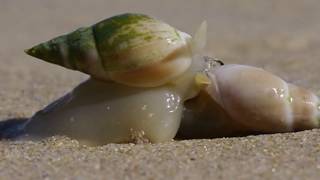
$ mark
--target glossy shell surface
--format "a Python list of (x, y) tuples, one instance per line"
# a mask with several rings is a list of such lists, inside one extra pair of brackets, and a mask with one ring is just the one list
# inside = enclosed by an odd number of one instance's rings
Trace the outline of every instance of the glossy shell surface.
[(112, 80), (124, 84), (132, 86), (144, 86), (151, 87), (160, 85), (165, 83), (180, 75), (188, 69), (191, 63), (192, 58), (191, 45), (191, 36), (178, 30), (171, 26), (161, 21), (146, 15), (138, 14), (121, 14), (104, 20), (89, 27), (84, 27), (65, 35), (60, 36), (48, 41), (35, 46), (33, 48), (26, 50), (26, 53), (37, 58), (71, 69), (77, 70), (88, 74), (96, 78), (106, 81)]

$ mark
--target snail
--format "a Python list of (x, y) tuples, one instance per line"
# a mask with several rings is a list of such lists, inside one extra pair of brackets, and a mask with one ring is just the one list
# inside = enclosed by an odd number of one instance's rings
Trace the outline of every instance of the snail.
[(180, 131), (181, 135), (189, 137), (208, 137), (242, 135), (256, 133), (269, 133), (288, 132), (318, 128), (320, 125), (320, 109), (319, 98), (312, 92), (287, 82), (275, 75), (260, 68), (245, 65), (229, 64), (230, 65), (217, 66), (207, 71), (207, 77), (210, 82), (208, 86), (195, 98), (187, 102), (185, 114)]
[(185, 100), (195, 97), (203, 86), (203, 81), (204, 74), (200, 72), (204, 62), (200, 55), (206, 43), (206, 22), (202, 23), (193, 37), (149, 16), (138, 14), (122, 14), (102, 21), (88, 28), (81, 28), (69, 34), (61, 36), (47, 42), (37, 45), (26, 51), (27, 54), (64, 67), (80, 71), (89, 74), (91, 77), (67, 94), (38, 112), (19, 128), (23, 130), (23, 135), (18, 138), (23, 139), (40, 139), (54, 135), (64, 135), (76, 139), (81, 143), (89, 145), (101, 145), (109, 143), (118, 143), (138, 141), (163, 142), (173, 139), (179, 127)]
[(183, 73), (190, 67), (195, 48), (192, 47), (192, 37), (186, 33), (182, 32), (167, 24), (161, 21), (146, 15), (128, 13), (111, 17), (89, 27), (82, 27), (71, 33), (57, 37), (53, 39), (35, 46), (29, 49), (25, 50), (27, 54), (51, 63), (57, 64), (67, 68), (80, 71), (86, 73), (95, 78), (105, 81), (112, 81), (130, 86), (141, 87), (154, 87), (165, 84), (174, 79)]
[[(209, 58), (203, 56), (203, 50), (206, 44), (206, 22), (202, 24), (193, 36), (178, 30), (171, 26), (157, 19), (141, 14), (123, 14), (109, 18), (89, 27), (85, 27), (37, 45), (25, 51), (30, 55), (48, 62), (91, 75), (89, 79), (83, 82), (68, 93), (33, 115), (30, 119), (16, 127), (8, 130), (4, 134), (19, 134), (19, 139), (40, 139), (56, 135), (64, 135), (76, 139), (82, 144), (93, 145), (101, 145), (109, 143), (138, 142), (162, 142), (174, 139), (179, 128), (179, 136), (192, 138), (203, 137), (216, 137), (260, 133), (288, 132), (316, 128), (320, 125), (320, 109), (318, 97), (310, 91), (286, 82), (280, 78), (262, 69), (250, 66), (233, 64), (225, 65), (220, 61)], [(217, 62), (221, 65), (216, 67)]]

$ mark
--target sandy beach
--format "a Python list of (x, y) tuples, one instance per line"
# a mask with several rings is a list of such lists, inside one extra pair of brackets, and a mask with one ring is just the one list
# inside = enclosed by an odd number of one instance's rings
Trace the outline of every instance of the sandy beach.
[[(24, 50), (38, 43), (71, 31), (83, 26), (87, 26), (112, 15), (128, 12), (138, 12), (155, 16), (184, 31), (192, 34), (203, 20), (207, 20), (209, 26), (207, 54), (223, 59), (225, 63), (235, 63), (252, 65), (261, 67), (278, 75), (288, 81), (307, 88), (319, 94), (320, 84), (320, 39), (319, 32), (320, 2), (316, 0), (271, 0), (267, 1), (261, 0), (254, 1), (248, 0), (239, 1), (207, 0), (186, 2), (181, 0), (171, 1), (144, 1), (135, 2), (127, 0), (111, 1), (94, 0), (90, 1), (81, 0), (76, 2), (60, 0), (55, 1), (43, 0), (20, 1), (16, 0), (0, 0), (0, 121), (27, 119), (49, 103), (63, 95), (89, 76), (40, 61), (25, 54)], [(77, 141), (64, 137), (55, 137), (38, 142), (0, 140), (0, 179), (199, 179), (320, 179), (320, 130), (311, 130), (302, 132), (242, 137), (190, 140), (175, 140), (170, 142), (157, 144), (110, 144), (98, 147), (88, 147), (79, 145)]]

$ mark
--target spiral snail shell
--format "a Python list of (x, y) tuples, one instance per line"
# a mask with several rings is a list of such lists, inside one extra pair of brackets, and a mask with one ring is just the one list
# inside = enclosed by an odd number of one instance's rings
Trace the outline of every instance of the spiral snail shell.
[(80, 71), (88, 74), (95, 78), (105, 81), (113, 81), (131, 86), (148, 87), (155, 87), (167, 83), (180, 75), (188, 69), (192, 60), (192, 45), (191, 36), (186, 33), (182, 32), (167, 24), (154, 18), (141, 14), (134, 14), (128, 13), (111, 17), (89, 27), (80, 28), (75, 31), (65, 35), (60, 36), (48, 41), (35, 46), (25, 51), (27, 54), (51, 63), (57, 64), (64, 67)]
[(285, 132), (302, 129), (308, 129), (319, 126), (319, 120), (320, 116), (319, 109), (319, 100), (317, 96), (305, 89), (286, 82), (278, 77), (261, 69), (242, 65), (226, 65), (213, 71), (215, 72), (209, 74), (212, 84), (207, 91), (215, 101), (222, 106), (231, 117), (249, 127), (254, 127), (256, 130), (264, 132)]
[[(262, 133), (288, 132), (315, 128), (319, 128), (320, 124), (320, 113), (319, 98), (313, 93), (301, 87), (286, 82), (280, 78), (260, 68), (243, 65), (231, 64), (213, 68), (207, 73), (210, 83), (198, 97), (190, 102), (192, 104), (186, 112), (189, 116), (189, 120), (185, 115), (186, 124), (182, 119), (182, 128), (181, 133), (190, 136), (217, 136), (221, 135), (225, 136), (246, 134), (251, 132)], [(193, 124), (203, 128), (201, 132), (196, 131)], [(190, 116), (194, 116), (194, 122), (190, 121)]]

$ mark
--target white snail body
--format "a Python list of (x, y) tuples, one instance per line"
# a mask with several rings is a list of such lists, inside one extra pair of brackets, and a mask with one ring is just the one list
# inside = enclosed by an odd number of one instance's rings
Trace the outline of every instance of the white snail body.
[[(208, 77), (211, 83), (208, 86), (193, 103), (197, 103), (189, 110), (196, 118), (203, 117), (204, 119), (200, 120), (196, 119), (193, 124), (200, 123), (212, 123), (220, 129), (217, 134), (227, 135), (248, 133), (249, 132), (267, 133), (286, 132), (318, 128), (320, 123), (319, 100), (317, 96), (311, 92), (305, 89), (286, 82), (280, 78), (262, 69), (243, 65), (230, 64), (214, 68), (208, 72)], [(192, 130), (187, 123), (182, 126), (185, 130)], [(215, 129), (212, 127), (212, 137), (215, 133)], [(207, 128), (207, 135), (211, 133)]]
[[(26, 135), (32, 138), (38, 138), (49, 137), (55, 135), (64, 135), (79, 140), (80, 143), (92, 145), (99, 145), (109, 143), (115, 143), (132, 142), (138, 140), (134, 138), (142, 138), (151, 142), (157, 142), (168, 141), (174, 137), (179, 126), (181, 117), (183, 99), (173, 87), (165, 86), (154, 88), (134, 88), (112, 83), (107, 83), (93, 79), (89, 79), (81, 84), (72, 91), (33, 116), (26, 125), (24, 130)], [(137, 134), (142, 137), (136, 137)]]

